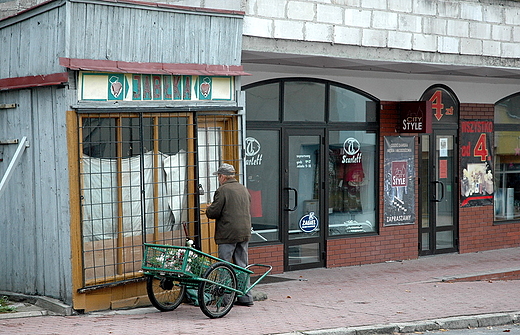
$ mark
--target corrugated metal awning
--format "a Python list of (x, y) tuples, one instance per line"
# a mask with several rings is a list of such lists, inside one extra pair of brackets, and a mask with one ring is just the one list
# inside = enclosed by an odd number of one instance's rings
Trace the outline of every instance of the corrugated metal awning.
[(154, 74), (183, 75), (198, 75), (221, 76), (245, 76), (250, 74), (243, 71), (242, 65), (218, 65), (196, 64), (151, 63), (127, 62), (120, 61), (104, 60), (81, 59), (67, 58), (59, 57), (60, 65), (73, 70), (96, 71), (119, 73)]

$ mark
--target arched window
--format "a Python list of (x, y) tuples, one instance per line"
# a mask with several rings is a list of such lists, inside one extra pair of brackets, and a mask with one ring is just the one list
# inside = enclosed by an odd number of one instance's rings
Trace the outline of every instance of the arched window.
[[(280, 237), (280, 227), (283, 210), (280, 205), (284, 200), (284, 169), (291, 169), (291, 143), (288, 139), (288, 131), (305, 136), (307, 131), (322, 137), (320, 144), (313, 148), (313, 153), (323, 153), (318, 159), (311, 155), (309, 160), (317, 163), (314, 172), (299, 189), (298, 204), (292, 203), (304, 215), (307, 209), (314, 212), (322, 208), (325, 213), (321, 213), (319, 225), (328, 225), (328, 236), (374, 233), (377, 229), (377, 194), (376, 169), (378, 165), (377, 134), (379, 127), (377, 120), (379, 100), (355, 88), (335, 82), (310, 78), (280, 78), (254, 83), (243, 88), (246, 98), (246, 173), (247, 185), (253, 197), (252, 204), (253, 242), (277, 241)], [(299, 171), (306, 170), (302, 164)]]

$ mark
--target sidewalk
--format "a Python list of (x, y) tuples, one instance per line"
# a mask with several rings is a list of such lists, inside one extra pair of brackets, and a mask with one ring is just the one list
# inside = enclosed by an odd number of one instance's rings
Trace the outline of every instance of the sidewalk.
[(418, 259), (339, 268), (303, 270), (270, 276), (252, 291), (267, 294), (267, 300), (255, 302), (253, 307), (236, 306), (222, 319), (209, 319), (197, 307), (185, 304), (178, 307), (175, 311), (162, 313), (152, 307), (129, 310), (105, 311), (73, 316), (49, 316), (0, 319), (0, 334), (115, 334), (242, 334), (253, 335), (276, 334), (350, 334), (389, 333), (395, 332), (410, 333), (436, 329), (451, 329), (506, 324), (520, 321), (519, 279), (520, 275), (520, 247), (466, 254), (449, 254), (423, 257)]

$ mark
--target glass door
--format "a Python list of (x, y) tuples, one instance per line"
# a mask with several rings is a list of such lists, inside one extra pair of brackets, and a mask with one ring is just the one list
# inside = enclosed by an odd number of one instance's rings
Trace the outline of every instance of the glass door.
[(322, 203), (324, 188), (322, 161), (323, 163), (323, 131), (311, 131), (307, 129), (302, 131), (288, 129), (285, 135), (284, 175), (284, 197), (282, 202), (284, 217), (285, 262), (287, 271), (307, 268), (324, 266), (324, 214), (322, 208)]
[(457, 251), (457, 192), (458, 188), (456, 179), (457, 171), (457, 146), (455, 145), (456, 131), (444, 130), (435, 130), (432, 135), (422, 135), (421, 140), (422, 153), (421, 164), (421, 222), (421, 246), (420, 255), (436, 254)]

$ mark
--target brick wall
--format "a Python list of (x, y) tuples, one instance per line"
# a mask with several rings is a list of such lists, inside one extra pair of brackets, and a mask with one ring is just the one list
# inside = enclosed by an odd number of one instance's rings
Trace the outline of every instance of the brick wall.
[[(494, 224), (494, 208), (492, 204), (487, 206), (459, 208), (459, 249), (460, 253), (465, 253), (520, 246), (520, 222), (514, 223)], [(494, 114), (494, 104), (460, 104), (460, 119), (482, 119), (493, 120)]]
[(278, 274), (283, 273), (284, 268), (283, 263), (284, 255), (284, 251), (283, 244), (275, 244), (277, 245), (272, 245), (253, 247), (249, 249), (249, 264), (263, 264), (272, 266), (273, 268), (271, 274)]

